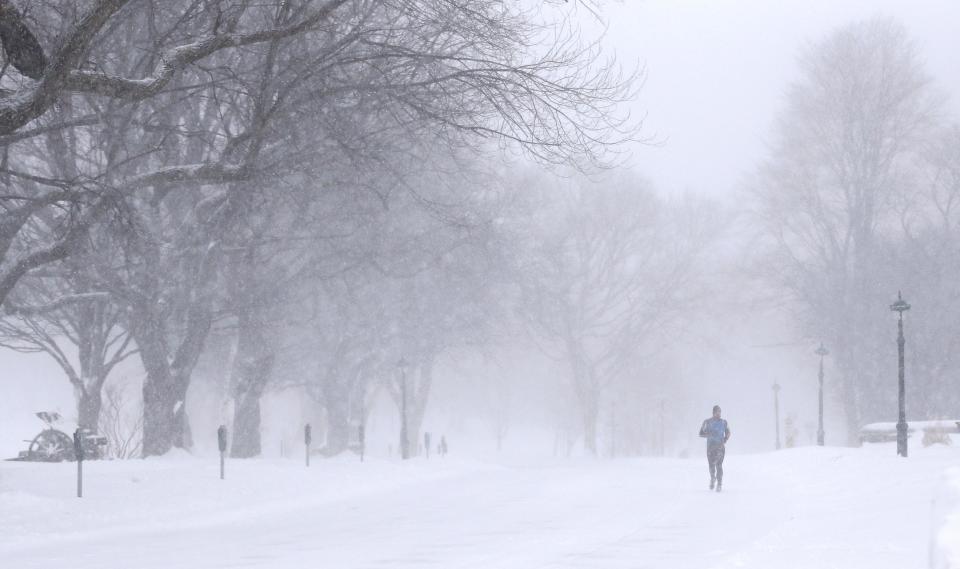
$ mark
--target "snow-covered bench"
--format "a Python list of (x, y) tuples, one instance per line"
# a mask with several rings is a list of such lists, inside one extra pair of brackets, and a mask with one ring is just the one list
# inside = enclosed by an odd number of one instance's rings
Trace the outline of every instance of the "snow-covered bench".
[[(897, 441), (896, 422), (880, 422), (865, 425), (860, 429), (859, 438), (861, 444), (866, 442), (871, 443)], [(908, 421), (908, 437), (918, 430), (925, 433), (960, 433), (960, 420), (950, 419), (922, 421)]]

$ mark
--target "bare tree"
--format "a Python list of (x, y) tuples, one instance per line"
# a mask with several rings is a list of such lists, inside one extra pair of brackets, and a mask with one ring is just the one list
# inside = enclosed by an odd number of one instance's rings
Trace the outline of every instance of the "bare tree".
[[(190, 377), (216, 309), (214, 280), (223, 263), (222, 228), (243, 218), (259, 185), (281, 185), (299, 176), (313, 176), (332, 164), (363, 168), (414, 139), (460, 148), (480, 148), (492, 140), (518, 146), (545, 162), (598, 161), (612, 145), (633, 135), (614, 106), (630, 94), (631, 84), (612, 63), (600, 60), (598, 48), (520, 6), (476, 0), (436, 1), (313, 0), (260, 2), (224, 1), (125, 2), (104, 0), (63, 10), (55, 3), (36, 3), (30, 11), (0, 10), (16, 34), (0, 34), (7, 54), (25, 74), (1, 77), (12, 93), (0, 101), (0, 141), (10, 162), (3, 173), (18, 184), (4, 200), (0, 223), (0, 301), (27, 272), (73, 254), (95, 224), (106, 224), (126, 249), (120, 278), (105, 270), (102, 285), (130, 309), (131, 323), (148, 376), (145, 386), (144, 453), (158, 455), (174, 445), (190, 446), (184, 403)], [(65, 167), (51, 154), (33, 151), (37, 137), (45, 137), (74, 159)], [(186, 237), (178, 238), (179, 264), (191, 272), (177, 279), (169, 246), (183, 218)], [(170, 279), (151, 279), (157, 269)], [(48, 229), (27, 234), (27, 225)]]
[(616, 380), (642, 381), (644, 354), (654, 353), (677, 338), (694, 311), (705, 299), (703, 276), (709, 243), (716, 237), (719, 225), (707, 206), (692, 202), (673, 205), (662, 202), (641, 183), (619, 183), (603, 187), (583, 186), (552, 190), (555, 201), (535, 223), (543, 225), (543, 234), (533, 240), (522, 265), (523, 292), (520, 305), (543, 351), (568, 367), (570, 382), (581, 413), (585, 449), (597, 455), (597, 428), (602, 396)]
[(127, 382), (121, 381), (107, 385), (104, 390), (104, 406), (99, 418), (98, 432), (107, 439), (106, 454), (112, 458), (123, 459), (128, 459), (140, 457), (142, 452), (143, 420), (143, 413), (139, 406), (133, 405), (134, 410), (131, 412), (129, 401)]
[(881, 290), (879, 242), (897, 228), (896, 205), (912, 181), (911, 169), (918, 151), (938, 115), (940, 101), (913, 45), (902, 26), (890, 20), (876, 19), (844, 26), (805, 50), (800, 57), (801, 78), (789, 88), (786, 105), (776, 124), (776, 138), (769, 158), (762, 164), (751, 187), (762, 232), (761, 273), (795, 302), (802, 330), (813, 341), (828, 341), (841, 374), (840, 398), (846, 411), (849, 435), (854, 438), (862, 421), (887, 416), (882, 410), (891, 397), (880, 387), (882, 354), (889, 351), (885, 306), (896, 293), (896, 282)]
[[(432, 132), (455, 144), (473, 144), (486, 139), (510, 140), (548, 163), (600, 158), (611, 145), (633, 134), (614, 110), (615, 103), (630, 95), (630, 78), (621, 78), (615, 66), (599, 60), (599, 50), (550, 23), (539, 24), (533, 11), (483, 0), (430, 1), (316, 0), (259, 2), (178, 0), (174, 2), (103, 0), (62, 11), (57, 4), (35, 3), (27, 18), (8, 1), (0, 7), (5, 52), (25, 75), (6, 77), (11, 93), (0, 101), (0, 142), (14, 158), (20, 144), (38, 136), (68, 128), (113, 142), (103, 148), (113, 166), (64, 180), (23, 169), (19, 177), (47, 182), (41, 191), (18, 191), (5, 198), (7, 206), (0, 222), (0, 301), (29, 270), (66, 257), (92, 224), (103, 220), (110, 201), (147, 187), (164, 194), (175, 188), (230, 184), (308, 161), (327, 145), (344, 147), (336, 132), (347, 121), (374, 131)], [(17, 248), (24, 224), (39, 213), (65, 203), (74, 204), (79, 213), (63, 220), (61, 229), (30, 245)], [(53, 113), (58, 105), (84, 100), (69, 113)], [(192, 107), (186, 122), (173, 109)], [(526, 48), (533, 45), (548, 45), (541, 53)], [(137, 138), (140, 131), (160, 134)]]
[(952, 385), (955, 380), (960, 337), (955, 330), (954, 316), (960, 308), (960, 249), (960, 232), (960, 126), (951, 124), (936, 133), (920, 151), (919, 161), (911, 171), (916, 180), (907, 185), (896, 207), (899, 220), (898, 231), (880, 240), (879, 247), (882, 257), (881, 273), (884, 281), (908, 291), (915, 304), (908, 321), (910, 343), (909, 354), (910, 402), (911, 416), (935, 419), (951, 416), (960, 402)]
[(38, 352), (47, 354), (60, 366), (74, 390), (77, 406), (79, 426), (96, 432), (99, 423), (102, 404), (102, 390), (111, 373), (117, 365), (136, 353), (129, 330), (125, 328), (126, 319), (122, 309), (106, 293), (96, 291), (91, 273), (82, 266), (83, 258), (79, 257), (46, 275), (32, 277), (22, 284), (6, 305), (7, 315), (0, 322), (0, 345), (21, 352)]

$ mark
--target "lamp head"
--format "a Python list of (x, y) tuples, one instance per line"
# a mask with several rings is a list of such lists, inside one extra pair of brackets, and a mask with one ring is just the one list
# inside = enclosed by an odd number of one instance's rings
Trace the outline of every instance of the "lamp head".
[(908, 310), (911, 308), (910, 304), (902, 299), (902, 295), (900, 291), (898, 291), (898, 300), (892, 304), (890, 306), (891, 311), (895, 311), (899, 313), (901, 317), (903, 312)]

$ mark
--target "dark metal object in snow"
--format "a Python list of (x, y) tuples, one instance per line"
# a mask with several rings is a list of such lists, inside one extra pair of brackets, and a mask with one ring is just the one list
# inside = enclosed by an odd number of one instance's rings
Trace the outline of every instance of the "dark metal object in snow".
[(898, 335), (897, 339), (898, 349), (898, 413), (897, 434), (897, 455), (904, 457), (908, 457), (908, 447), (907, 438), (908, 426), (906, 422), (905, 411), (905, 373), (904, 356), (905, 340), (903, 332), (903, 313), (911, 308), (910, 304), (903, 300), (900, 290), (898, 293), (898, 300), (890, 306), (891, 311), (898, 312)]
[(54, 423), (60, 422), (61, 416), (55, 412), (38, 412), (34, 414), (46, 424), (46, 428), (32, 439), (23, 441), (29, 443), (28, 449), (19, 453), (18, 457), (8, 460), (19, 461), (44, 462), (76, 461), (78, 456), (77, 447), (81, 450), (84, 459), (98, 459), (102, 457), (102, 450), (107, 444), (107, 439), (87, 429), (78, 429), (80, 436), (80, 447), (76, 446), (75, 438), (53, 427)]

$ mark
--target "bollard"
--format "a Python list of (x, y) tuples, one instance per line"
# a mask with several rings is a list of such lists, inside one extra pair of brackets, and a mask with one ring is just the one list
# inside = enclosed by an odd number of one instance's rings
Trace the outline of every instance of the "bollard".
[(312, 429), (309, 423), (304, 426), (304, 439), (306, 450), (306, 467), (310, 467), (310, 448), (312, 440)]
[(424, 432), (424, 442), (425, 456), (429, 461), (430, 455), (430, 450), (431, 436), (429, 432)]
[(78, 428), (73, 434), (75, 456), (77, 464), (77, 497), (82, 499), (82, 488), (83, 484), (82, 479), (82, 465), (84, 457), (83, 451), (81, 430)]
[(227, 429), (224, 425), (220, 425), (217, 432), (218, 438), (218, 445), (220, 453), (220, 478), (221, 480), (225, 479), (225, 454), (227, 447)]

